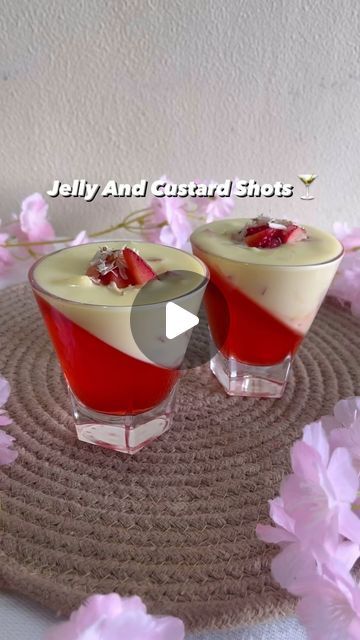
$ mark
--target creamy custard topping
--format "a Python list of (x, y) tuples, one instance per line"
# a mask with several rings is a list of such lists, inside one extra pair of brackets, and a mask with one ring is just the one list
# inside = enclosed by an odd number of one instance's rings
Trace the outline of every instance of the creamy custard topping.
[(215, 221), (211, 224), (203, 225), (194, 231), (192, 235), (192, 242), (205, 252), (232, 260), (256, 264), (270, 265), (299, 266), (312, 265), (329, 261), (340, 255), (342, 251), (342, 245), (334, 236), (327, 232), (307, 225), (302, 227), (307, 231), (308, 239), (291, 244), (286, 244), (273, 248), (261, 248), (249, 247), (244, 242), (235, 242), (233, 236), (243, 229), (245, 225), (251, 223), (250, 219), (239, 218), (235, 219), (227, 219)]
[(128, 247), (139, 253), (159, 275), (169, 271), (181, 271), (180, 275), (164, 277), (164, 280), (152, 281), (151, 296), (145, 303), (153, 305), (143, 312), (146, 318), (142, 339), (149, 345), (146, 355), (140, 350), (133, 336), (131, 324), (131, 314), (132, 306), (141, 286), (131, 286), (119, 290), (112, 284), (108, 286), (96, 284), (85, 274), (91, 260), (104, 243), (94, 243), (68, 248), (47, 256), (35, 266), (32, 278), (41, 289), (37, 289), (37, 294), (72, 321), (107, 344), (124, 353), (143, 361), (160, 363), (166, 367), (174, 367), (180, 363), (185, 353), (190, 336), (187, 332), (172, 341), (166, 340), (164, 318), (164, 304), (155, 305), (154, 303), (180, 299), (179, 304), (190, 312), (197, 315), (206, 283), (206, 268), (199, 260), (190, 254), (173, 248), (149, 243), (125, 241), (108, 241), (105, 246), (115, 250)]
[(155, 282), (152, 291), (154, 298), (151, 302), (159, 302), (181, 296), (192, 290), (196, 278), (193, 274), (205, 275), (204, 266), (191, 255), (167, 246), (127, 241), (104, 243), (92, 243), (69, 248), (49, 255), (36, 266), (33, 274), (36, 281), (46, 292), (69, 301), (98, 305), (121, 306), (131, 306), (141, 286), (130, 286), (119, 290), (115, 285), (105, 286), (96, 284), (85, 274), (90, 261), (99, 248), (105, 244), (111, 249), (121, 249), (126, 246), (135, 250), (145, 259), (157, 274), (162, 274), (168, 271), (181, 270), (185, 272), (181, 278), (165, 279)]

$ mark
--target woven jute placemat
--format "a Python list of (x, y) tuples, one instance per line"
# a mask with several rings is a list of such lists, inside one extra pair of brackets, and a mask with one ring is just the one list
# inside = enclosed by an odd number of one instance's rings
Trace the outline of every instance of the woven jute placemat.
[(175, 421), (171, 430), (148, 448), (131, 457), (76, 441), (67, 395), (56, 360), (28, 285), (20, 285), (0, 292), (0, 371), (11, 383), (11, 394), (7, 408), (15, 423), (7, 429), (15, 437), (20, 456), (12, 466), (0, 467), (1, 499), (0, 586), (28, 595), (57, 611), (68, 613), (91, 593), (116, 591), (121, 594), (139, 594), (153, 613), (170, 613), (181, 617), (190, 629), (232, 626), (290, 612), (294, 603), (271, 581), (270, 562), (275, 550), (255, 538), (256, 523), (267, 520), (268, 500), (277, 494), (281, 479), (288, 468), (290, 446), (301, 433), (303, 425), (331, 411), (337, 399), (360, 393), (360, 323), (344, 310), (329, 302), (322, 308), (295, 361), (286, 392), (281, 400), (257, 400), (226, 397), (206, 366), (193, 370), (181, 381)]

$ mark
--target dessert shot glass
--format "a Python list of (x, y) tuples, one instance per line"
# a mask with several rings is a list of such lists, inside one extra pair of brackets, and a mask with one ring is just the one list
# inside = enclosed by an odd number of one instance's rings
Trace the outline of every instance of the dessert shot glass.
[[(197, 258), (177, 249), (166, 247), (168, 251), (182, 254), (193, 261), (199, 276), (195, 281), (194, 287), (182, 295), (178, 295), (178, 288), (174, 287), (174, 295), (156, 302), (151, 303), (151, 295), (139, 297), (140, 303), (135, 300), (131, 305), (117, 305), (91, 304), (55, 295), (47, 290), (39, 281), (38, 273), (40, 264), (44, 267), (53, 254), (42, 257), (30, 269), (29, 278), (32, 289), (56, 353), (67, 384), (78, 439), (96, 445), (131, 454), (135, 453), (168, 430), (173, 420), (177, 387), (181, 373), (180, 366), (185, 354), (191, 334), (190, 330), (173, 340), (167, 340), (165, 333), (166, 302), (172, 301), (194, 314), (198, 313), (207, 281), (207, 269)], [(78, 247), (61, 249), (57, 254), (64, 254)], [(154, 244), (154, 256), (160, 247)]]
[[(198, 229), (191, 237), (193, 252), (209, 267), (210, 281), (204, 296), (210, 334), (215, 348), (215, 353), (210, 362), (211, 370), (229, 396), (280, 398), (283, 394), (294, 357), (314, 319), (333, 279), (343, 254), (342, 245), (338, 244), (338, 250), (332, 259), (302, 265), (257, 263), (255, 258), (251, 263), (241, 258), (237, 259), (229, 258), (221, 247), (208, 252), (202, 245)], [(201, 226), (202, 232), (212, 224)]]

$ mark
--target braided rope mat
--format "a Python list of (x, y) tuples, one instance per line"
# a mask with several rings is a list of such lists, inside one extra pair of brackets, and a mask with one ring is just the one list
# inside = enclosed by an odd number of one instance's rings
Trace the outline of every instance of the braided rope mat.
[(192, 371), (181, 381), (177, 414), (171, 431), (133, 458), (76, 441), (64, 383), (30, 290), (25, 284), (2, 291), (0, 295), (0, 372), (8, 378), (12, 389), (7, 408), (15, 423), (7, 430), (16, 437), (20, 456), (12, 466), (0, 467), (1, 506), (0, 515), (0, 586), (26, 594), (57, 611), (67, 613), (90, 593), (114, 591), (142, 596), (152, 612), (179, 615), (190, 629), (231, 626), (289, 612), (294, 604), (272, 581), (268, 568), (275, 550), (255, 539), (256, 522), (267, 520), (267, 500), (275, 496), (288, 465), (290, 444), (300, 435), (303, 425), (330, 411), (339, 398), (360, 394), (360, 323), (333, 303), (324, 305), (297, 358), (284, 396), (280, 401), (227, 398), (206, 366)]

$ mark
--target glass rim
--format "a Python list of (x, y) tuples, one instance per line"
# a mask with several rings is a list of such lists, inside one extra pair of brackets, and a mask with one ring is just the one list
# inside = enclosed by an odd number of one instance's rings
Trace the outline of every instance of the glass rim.
[[(52, 255), (68, 250), (75, 249), (75, 247), (65, 247), (44, 255), (37, 259), (31, 266), (28, 272), (28, 280), (33, 290), (50, 298), (81, 307), (87, 307), (109, 309), (128, 309), (134, 307), (154, 307), (185, 298), (197, 292), (207, 285), (210, 279), (209, 269), (205, 263), (199, 258), (193, 254), (169, 245), (160, 245), (156, 243), (138, 240), (126, 239), (123, 240), (109, 239), (103, 242), (127, 244), (126, 242), (137, 244), (145, 244), (155, 246), (153, 247), (163, 246), (172, 250), (189, 256), (202, 267), (204, 274), (197, 274), (203, 280), (193, 288), (183, 294), (163, 300), (155, 302), (136, 304), (136, 296), (132, 303), (122, 305), (112, 304), (102, 304), (83, 302), (69, 299), (50, 292), (43, 288), (36, 280), (34, 273), (38, 265)], [(84, 246), (92, 244), (98, 244), (97, 241), (85, 243), (77, 246)], [(183, 269), (191, 273), (195, 273), (188, 269)], [(176, 270), (181, 272), (181, 269)]]

